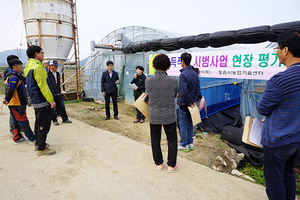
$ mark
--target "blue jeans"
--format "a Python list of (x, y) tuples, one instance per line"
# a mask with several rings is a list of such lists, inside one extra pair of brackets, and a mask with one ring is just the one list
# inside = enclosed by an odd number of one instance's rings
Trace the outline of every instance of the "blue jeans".
[(194, 143), (193, 142), (193, 126), (191, 116), (189, 112), (187, 112), (187, 113), (183, 111), (179, 108), (179, 115), (178, 113), (179, 119), (180, 135), (181, 139), (180, 144), (181, 145), (185, 147), (186, 147), (186, 145)]
[(265, 146), (263, 147), (264, 157), (264, 174), (266, 182), (266, 192), (269, 200), (288, 200), (295, 199), (296, 193), (296, 183), (294, 167), (300, 155), (300, 142), (296, 143), (293, 143), (283, 146), (275, 148), (269, 148)]

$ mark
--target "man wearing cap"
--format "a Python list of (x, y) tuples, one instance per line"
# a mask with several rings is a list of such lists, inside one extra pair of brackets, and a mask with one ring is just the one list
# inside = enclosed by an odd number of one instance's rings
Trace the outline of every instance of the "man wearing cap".
[(58, 121), (57, 120), (57, 116), (56, 112), (57, 110), (61, 115), (62, 119), (62, 123), (71, 123), (73, 122), (68, 119), (68, 116), (66, 112), (64, 103), (63, 98), (61, 93), (60, 82), (60, 75), (57, 69), (59, 65), (57, 61), (56, 60), (53, 60), (49, 61), (49, 68), (47, 72), (48, 74), (49, 79), (53, 88), (54, 96), (54, 100), (56, 104), (56, 111), (55, 108), (52, 109), (51, 120), (53, 121), (54, 125), (59, 125)]

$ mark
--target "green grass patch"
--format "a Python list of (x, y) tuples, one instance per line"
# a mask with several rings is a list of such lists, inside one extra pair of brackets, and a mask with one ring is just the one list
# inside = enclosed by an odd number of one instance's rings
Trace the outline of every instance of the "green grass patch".
[(266, 185), (264, 176), (263, 172), (264, 168), (262, 164), (262, 166), (253, 166), (249, 163), (247, 163), (245, 168), (241, 169), (243, 170), (238, 170), (241, 172), (246, 175), (250, 176), (252, 178), (257, 182), (255, 183), (258, 183), (264, 186)]
[[(264, 166), (252, 166), (249, 162), (248, 164), (247, 162), (246, 167), (239, 171), (246, 175), (247, 175), (254, 179), (256, 182), (257, 183), (261, 185), (266, 186), (266, 184), (263, 172), (264, 168)], [(300, 173), (296, 171), (296, 192), (298, 197), (300, 197)]]
[(67, 101), (64, 101), (65, 104), (72, 103), (77, 103), (82, 102), (82, 99), (78, 99), (80, 100)]

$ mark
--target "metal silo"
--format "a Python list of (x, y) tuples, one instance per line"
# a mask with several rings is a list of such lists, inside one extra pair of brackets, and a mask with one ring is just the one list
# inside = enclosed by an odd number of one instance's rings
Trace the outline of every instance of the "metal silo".
[(57, 60), (62, 66), (57, 70), (62, 71), (63, 63), (66, 61), (70, 51), (74, 42), (74, 36), (72, 12), (72, 1), (68, 0), (21, 0), (22, 4), (23, 16), (25, 26), (26, 34), (27, 41), (28, 45), (38, 45), (42, 47), (45, 53), (45, 60)]

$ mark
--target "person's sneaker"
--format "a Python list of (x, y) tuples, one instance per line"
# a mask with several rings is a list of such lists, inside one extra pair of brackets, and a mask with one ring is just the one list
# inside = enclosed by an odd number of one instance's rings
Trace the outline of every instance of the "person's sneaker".
[(139, 121), (139, 119), (135, 119), (134, 123), (138, 123)]
[(163, 164), (159, 164), (161, 165), (156, 165), (157, 170), (161, 171), (163, 168)]
[(48, 148), (50, 147), (45, 147), (45, 149), (43, 150), (38, 150), (37, 153), (38, 156), (47, 155), (52, 155), (56, 153), (56, 151), (52, 149)]
[(106, 117), (105, 120), (109, 120), (110, 118), (111, 117)]
[(62, 123), (72, 123), (72, 121), (68, 119), (69, 120), (62, 121)]
[[(38, 146), (39, 145), (35, 144), (34, 151), (38, 151)], [(45, 147), (49, 148), (48, 147), (50, 146), (49, 143), (48, 144), (47, 142)]]
[(190, 152), (189, 151), (189, 147), (188, 146), (184, 147), (181, 145), (178, 146), (178, 151)]
[(18, 144), (22, 142), (26, 141), (26, 139), (22, 137), (22, 139), (21, 137), (18, 141), (14, 141), (15, 144)]
[(168, 166), (168, 170), (166, 170), (170, 173), (175, 172), (173, 171), (177, 168), (177, 164), (176, 163), (175, 167)]
[(29, 141), (29, 144), (35, 144), (36, 140), (32, 140), (34, 141)]
[(192, 142), (191, 144), (189, 144), (187, 145), (189, 149), (190, 150), (194, 150), (194, 146)]
[(119, 120), (118, 116), (115, 116), (114, 119)]
[(59, 125), (58, 121), (54, 121), (53, 124), (57, 126), (58, 125)]
[(144, 123), (145, 121), (144, 120), (140, 120), (140, 123)]

